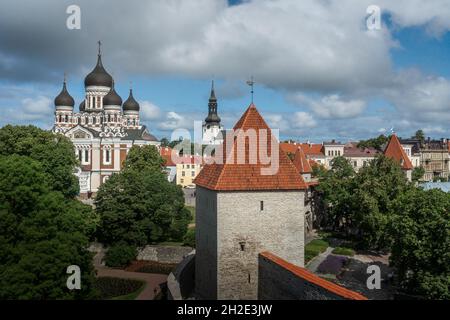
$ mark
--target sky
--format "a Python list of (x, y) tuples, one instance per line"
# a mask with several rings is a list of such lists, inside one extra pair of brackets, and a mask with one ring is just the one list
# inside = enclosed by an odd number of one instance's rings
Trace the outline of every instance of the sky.
[[(403, 137), (409, 137), (422, 128), (426, 135), (435, 138), (450, 137), (450, 1), (446, 0), (301, 0), (229, 0), (127, 0), (43, 0), (37, 1), (1, 0), (0, 7), (0, 126), (8, 124), (33, 124), (48, 130), (53, 126), (54, 99), (61, 90), (64, 73), (67, 73), (68, 89), (76, 102), (76, 111), (84, 96), (84, 77), (96, 66), (97, 40), (102, 40), (102, 57), (105, 68), (115, 78), (116, 90), (125, 101), (131, 82), (135, 98), (140, 102), (142, 121), (157, 138), (170, 137), (175, 128), (192, 130), (195, 121), (202, 121), (207, 115), (208, 99), (212, 78), (215, 82), (219, 114), (225, 127), (232, 128), (251, 102), (250, 89), (246, 83), (253, 75), (255, 82), (254, 103), (271, 127), (279, 130), (282, 139), (317, 142), (334, 139), (345, 142), (373, 137), (393, 130)], [(76, 4), (81, 10), (81, 29), (67, 29), (67, 7)], [(368, 5), (377, 5), (381, 11), (381, 28), (367, 28)]]

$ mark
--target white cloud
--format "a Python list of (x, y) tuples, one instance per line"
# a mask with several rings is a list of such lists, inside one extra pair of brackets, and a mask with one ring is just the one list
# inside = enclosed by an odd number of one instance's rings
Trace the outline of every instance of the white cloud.
[(142, 101), (144, 102), (140, 103), (141, 109), (140, 111), (141, 117), (144, 121), (149, 120), (155, 120), (161, 117), (161, 111), (159, 107), (151, 102), (147, 101)]
[(359, 99), (344, 99), (338, 95), (335, 94), (318, 98), (312, 98), (299, 93), (290, 97), (289, 100), (297, 104), (306, 106), (320, 118), (325, 119), (337, 119), (352, 118), (361, 114), (364, 110), (366, 106), (366, 101)]
[(292, 118), (291, 117), (292, 124), (294, 128), (313, 128), (317, 126), (317, 122), (316, 122), (311, 114), (304, 112), (295, 112)]
[(23, 112), (44, 117), (46, 117), (50, 115), (54, 112), (54, 110), (52, 106), (52, 100), (47, 97), (43, 96), (39, 96), (36, 98), (26, 98), (22, 100), (22, 110)]

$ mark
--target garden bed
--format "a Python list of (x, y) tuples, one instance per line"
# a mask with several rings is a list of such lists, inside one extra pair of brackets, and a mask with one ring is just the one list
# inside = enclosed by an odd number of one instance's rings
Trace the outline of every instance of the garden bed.
[(154, 261), (144, 261), (141, 260), (137, 261), (133, 261), (125, 270), (125, 271), (136, 272), (148, 273), (157, 274), (164, 274), (168, 275), (169, 274), (175, 269), (178, 264), (168, 263), (162, 263)]
[(145, 282), (139, 280), (129, 279), (116, 278), (112, 277), (96, 277), (95, 287), (99, 293), (99, 298), (102, 300), (134, 300), (138, 296), (145, 286)]

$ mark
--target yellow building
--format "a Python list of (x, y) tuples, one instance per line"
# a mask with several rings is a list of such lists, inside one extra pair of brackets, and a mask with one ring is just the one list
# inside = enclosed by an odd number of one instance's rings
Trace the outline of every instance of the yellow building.
[(197, 157), (191, 156), (182, 157), (182, 161), (177, 161), (180, 162), (176, 164), (176, 184), (183, 187), (190, 187), (195, 188), (193, 181), (198, 175), (202, 168), (202, 158), (198, 156)]

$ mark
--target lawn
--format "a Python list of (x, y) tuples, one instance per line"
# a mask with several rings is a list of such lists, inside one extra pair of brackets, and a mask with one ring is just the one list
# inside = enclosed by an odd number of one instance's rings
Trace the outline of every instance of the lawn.
[(355, 251), (353, 249), (344, 247), (336, 247), (332, 252), (333, 254), (340, 255), (349, 256), (353, 256), (355, 255)]
[(305, 264), (307, 263), (314, 258), (314, 257), (323, 252), (329, 247), (329, 243), (327, 241), (320, 239), (317, 239), (313, 240), (305, 246)]

